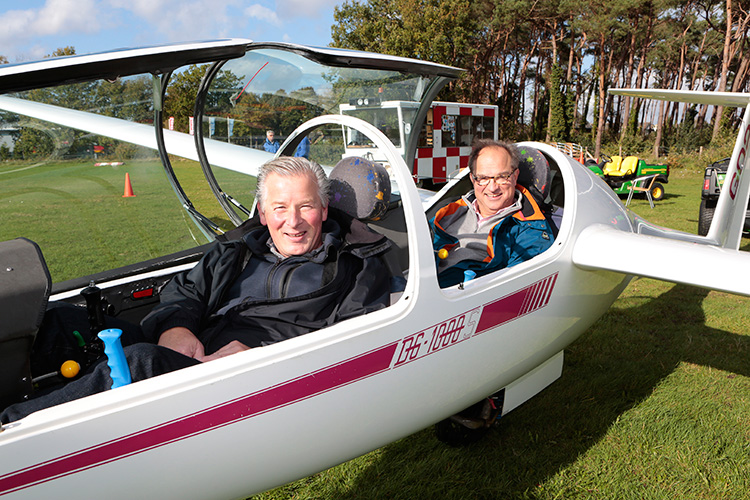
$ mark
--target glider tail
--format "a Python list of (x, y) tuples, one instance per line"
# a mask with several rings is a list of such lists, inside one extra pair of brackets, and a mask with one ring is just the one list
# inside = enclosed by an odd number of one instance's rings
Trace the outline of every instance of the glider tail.
[(745, 114), (742, 121), (723, 186), (706, 239), (715, 245), (730, 249), (738, 250), (741, 241), (750, 192), (750, 151), (750, 98), (750, 94), (745, 93), (646, 89), (610, 89), (609, 93), (617, 95), (626, 95), (642, 98), (707, 105), (745, 108)]
[(738, 249), (741, 242), (750, 193), (750, 105), (745, 111), (725, 179), (707, 237), (725, 248)]

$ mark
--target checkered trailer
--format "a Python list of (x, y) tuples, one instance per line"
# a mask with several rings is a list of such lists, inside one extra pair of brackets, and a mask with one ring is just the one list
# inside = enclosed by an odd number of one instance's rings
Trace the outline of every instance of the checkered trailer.
[[(498, 139), (498, 107), (493, 105), (433, 102), (420, 131), (412, 173), (418, 184), (440, 184), (457, 175), (460, 170), (467, 166), (472, 143), (481, 138)], [(379, 128), (391, 141), (402, 156), (405, 156), (405, 145), (411, 132), (419, 103), (408, 101), (386, 101), (359, 99), (340, 106), (341, 113), (364, 119)], [(345, 129), (346, 156), (363, 156), (376, 161), (383, 161), (373, 144), (355, 130)]]

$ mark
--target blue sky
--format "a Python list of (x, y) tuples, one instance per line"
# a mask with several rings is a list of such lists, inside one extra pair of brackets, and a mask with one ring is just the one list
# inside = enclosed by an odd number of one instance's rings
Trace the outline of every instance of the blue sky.
[(262, 41), (281, 41), (321, 46), (331, 43), (331, 29), (334, 8), (345, 0), (22, 0), (0, 0), (0, 53), (11, 63), (40, 59), (60, 47), (73, 46), (78, 54), (106, 51), (110, 49), (151, 45), (180, 41), (202, 40), (229, 37), (239, 37)]

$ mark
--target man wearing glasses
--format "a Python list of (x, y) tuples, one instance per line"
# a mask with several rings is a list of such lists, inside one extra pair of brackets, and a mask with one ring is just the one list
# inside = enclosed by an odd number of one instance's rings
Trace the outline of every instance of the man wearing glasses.
[(430, 223), (434, 233), (433, 244), (437, 260), (439, 284), (443, 288), (463, 282), (466, 270), (473, 271), (477, 277), (517, 264), (543, 252), (550, 247), (554, 239), (552, 228), (537, 202), (526, 188), (516, 184), (519, 174), (519, 153), (515, 146), (501, 141), (481, 140), (474, 144), (469, 160), (470, 177), (474, 189), (457, 201), (449, 204), (438, 211)]

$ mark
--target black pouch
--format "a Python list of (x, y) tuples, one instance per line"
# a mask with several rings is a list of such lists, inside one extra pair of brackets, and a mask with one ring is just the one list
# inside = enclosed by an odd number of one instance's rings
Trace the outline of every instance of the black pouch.
[[(31, 361), (31, 372), (33, 378), (57, 372), (65, 361), (73, 360), (81, 364), (81, 374), (96, 360), (100, 353), (92, 356), (90, 346), (97, 341), (92, 334), (86, 308), (62, 302), (50, 302), (32, 348)], [(144, 340), (139, 326), (110, 316), (105, 316), (105, 323), (104, 328), (117, 328), (123, 331), (121, 341), (123, 345), (127, 345)]]

